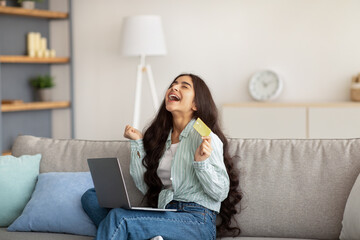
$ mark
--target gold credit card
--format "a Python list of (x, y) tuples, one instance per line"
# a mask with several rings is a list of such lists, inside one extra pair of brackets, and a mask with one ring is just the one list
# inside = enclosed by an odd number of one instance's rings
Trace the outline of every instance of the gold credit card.
[(194, 125), (193, 126), (196, 131), (202, 136), (209, 136), (211, 132), (211, 129), (199, 118), (198, 117)]

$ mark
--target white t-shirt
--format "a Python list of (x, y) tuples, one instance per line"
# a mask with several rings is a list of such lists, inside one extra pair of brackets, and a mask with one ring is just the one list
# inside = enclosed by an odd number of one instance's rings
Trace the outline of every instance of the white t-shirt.
[(157, 173), (159, 177), (165, 188), (171, 188), (172, 184), (171, 177), (171, 163), (173, 158), (174, 158), (176, 150), (177, 150), (179, 143), (174, 143), (176, 144), (171, 144), (171, 146), (166, 150), (157, 170)]

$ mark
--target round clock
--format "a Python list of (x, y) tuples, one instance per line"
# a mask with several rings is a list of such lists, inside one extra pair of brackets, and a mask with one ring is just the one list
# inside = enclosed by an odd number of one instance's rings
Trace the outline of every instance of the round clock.
[(283, 83), (279, 75), (272, 71), (268, 70), (264, 70), (262, 71), (256, 72), (251, 78), (249, 82), (249, 92), (252, 98), (258, 101), (265, 101), (272, 100), (279, 96), (281, 92), (283, 87)]

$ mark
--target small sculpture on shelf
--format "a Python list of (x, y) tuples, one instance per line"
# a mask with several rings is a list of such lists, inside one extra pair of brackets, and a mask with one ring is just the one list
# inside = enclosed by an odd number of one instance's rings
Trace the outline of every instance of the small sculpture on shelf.
[(351, 100), (354, 101), (360, 101), (360, 74), (357, 74), (359, 75), (353, 77), (352, 79), (351, 88)]
[(47, 39), (43, 37), (40, 36), (42, 35), (38, 32), (29, 32), (27, 36), (27, 44), (28, 56), (30, 57), (47, 58), (51, 58), (56, 57), (56, 51), (53, 49), (47, 49)]
[(40, 75), (36, 77), (29, 80), (31, 85), (35, 90), (35, 97), (36, 101), (52, 101), (52, 95), (51, 90), (55, 85), (54, 81), (54, 77), (53, 77), (49, 75)]

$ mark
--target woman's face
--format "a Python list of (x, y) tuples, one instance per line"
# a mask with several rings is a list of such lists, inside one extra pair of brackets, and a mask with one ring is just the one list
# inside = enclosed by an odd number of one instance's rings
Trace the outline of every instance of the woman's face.
[(176, 113), (191, 114), (196, 111), (196, 107), (194, 101), (195, 93), (194, 89), (193, 82), (190, 76), (181, 76), (174, 81), (169, 88), (166, 93), (165, 97), (165, 101), (166, 109), (173, 114)]

